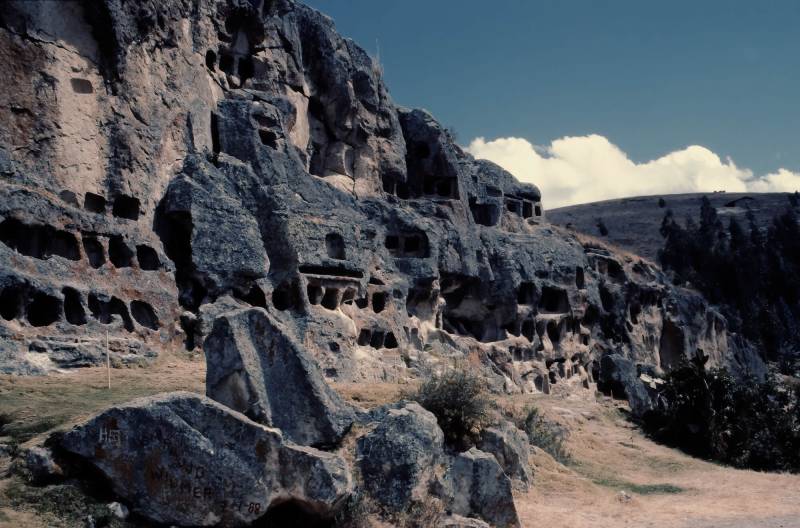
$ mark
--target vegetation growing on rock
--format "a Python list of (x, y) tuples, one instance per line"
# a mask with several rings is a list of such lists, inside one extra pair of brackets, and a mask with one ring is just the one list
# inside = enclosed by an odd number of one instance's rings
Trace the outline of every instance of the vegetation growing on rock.
[(476, 443), (482, 429), (489, 423), (490, 401), (486, 393), (486, 381), (475, 372), (465, 368), (455, 368), (439, 374), (434, 374), (424, 381), (418, 389), (410, 397), (435, 415), (440, 426), (444, 433), (446, 444), (454, 449), (461, 450), (467, 449)]

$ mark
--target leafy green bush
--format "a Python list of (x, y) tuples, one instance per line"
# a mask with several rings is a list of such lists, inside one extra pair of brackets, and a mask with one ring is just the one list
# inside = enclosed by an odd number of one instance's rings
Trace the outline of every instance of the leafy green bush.
[(761, 470), (800, 471), (800, 389), (786, 386), (773, 377), (760, 381), (753, 378), (737, 380), (724, 369), (706, 369), (699, 363), (685, 363), (669, 373), (659, 396), (659, 404), (656, 410), (646, 417), (645, 426), (656, 439), (678, 447), (692, 454), (740, 467)]
[(446, 444), (454, 449), (461, 450), (467, 449), (476, 443), (482, 429), (489, 421), (490, 402), (488, 398), (484, 379), (466, 368), (456, 368), (440, 374), (433, 374), (409, 397), (434, 414), (444, 434)]
[(526, 409), (524, 418), (518, 421), (517, 426), (527, 434), (530, 444), (539, 447), (549, 454), (560, 463), (565, 464), (569, 462), (571, 457), (566, 446), (567, 433), (565, 429), (557, 424), (546, 419), (544, 417), (536, 407), (530, 407)]

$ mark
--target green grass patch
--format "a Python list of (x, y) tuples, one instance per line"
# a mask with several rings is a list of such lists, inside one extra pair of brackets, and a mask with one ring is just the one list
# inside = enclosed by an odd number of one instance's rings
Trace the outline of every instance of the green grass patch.
[(687, 466), (686, 463), (676, 460), (663, 457), (646, 457), (645, 462), (647, 465), (655, 470), (662, 472), (676, 473), (685, 470)]
[(569, 466), (577, 473), (588, 479), (596, 485), (617, 490), (622, 490), (642, 495), (667, 494), (676, 494), (688, 491), (687, 489), (669, 483), (647, 484), (638, 484), (619, 478), (608, 476), (608, 471), (604, 468), (599, 468), (592, 464), (588, 464), (582, 461), (573, 461)]
[(608, 478), (604, 478), (590, 479), (597, 485), (618, 490), (623, 490), (641, 495), (668, 494), (675, 494), (687, 491), (685, 488), (666, 483), (654, 484), (637, 484), (627, 481), (619, 479), (606, 477)]

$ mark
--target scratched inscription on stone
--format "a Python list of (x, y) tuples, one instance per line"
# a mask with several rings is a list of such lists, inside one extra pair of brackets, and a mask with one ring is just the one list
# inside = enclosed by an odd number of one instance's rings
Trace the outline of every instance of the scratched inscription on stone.
[[(146, 481), (157, 485), (158, 489), (153, 499), (167, 503), (195, 504), (203, 509), (244, 513), (251, 515), (259, 515), (265, 508), (261, 502), (249, 500), (241, 483), (228, 476), (212, 475), (206, 466), (187, 456), (192, 450), (180, 442), (171, 441), (171, 436), (158, 429), (137, 433), (132, 441), (147, 446), (147, 451), (164, 453), (157, 464), (140, 464), (136, 469), (142, 471)], [(98, 447), (120, 449), (125, 438), (123, 431), (116, 427), (106, 425), (98, 429)], [(221, 467), (226, 467), (226, 462), (220, 449), (204, 455), (213, 457)]]
[(100, 446), (110, 446), (116, 448), (120, 448), (122, 445), (122, 431), (116, 428), (104, 427), (99, 428), (99, 437), (98, 442)]
[[(150, 445), (152, 449), (162, 448), (164, 453), (170, 453), (158, 464), (148, 464), (143, 468), (147, 482), (159, 483), (158, 496), (154, 498), (163, 502), (183, 502), (196, 503), (204, 508), (219, 511), (230, 511), (258, 515), (262, 510), (262, 502), (245, 500), (246, 493), (241, 483), (229, 477), (212, 474), (207, 467), (186, 456), (190, 451), (183, 446), (168, 442), (158, 442)], [(219, 463), (224, 467), (224, 460), (220, 459)], [(216, 457), (220, 456), (220, 452), (215, 452)]]

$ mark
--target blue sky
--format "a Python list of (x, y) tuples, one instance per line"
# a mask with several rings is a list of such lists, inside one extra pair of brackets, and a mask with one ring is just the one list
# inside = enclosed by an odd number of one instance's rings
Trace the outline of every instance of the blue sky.
[(716, 154), (724, 165), (729, 156), (737, 167), (751, 170), (754, 178), (783, 168), (800, 175), (800, 1), (676, 0), (548, 0), (542, 1), (500, 0), (493, 2), (470, 0), (308, 0), (309, 4), (332, 16), (340, 32), (374, 54), (378, 42), (386, 80), (396, 103), (428, 109), (443, 123), (456, 129), (460, 143), (467, 145), (474, 139), (522, 138), (545, 151), (559, 138), (598, 135), (617, 147), (635, 164), (645, 163), (697, 144)]

